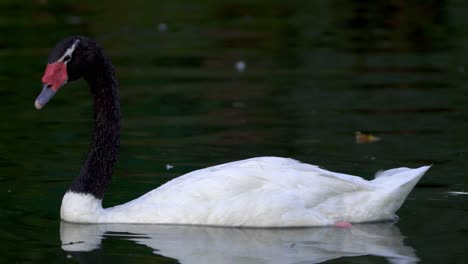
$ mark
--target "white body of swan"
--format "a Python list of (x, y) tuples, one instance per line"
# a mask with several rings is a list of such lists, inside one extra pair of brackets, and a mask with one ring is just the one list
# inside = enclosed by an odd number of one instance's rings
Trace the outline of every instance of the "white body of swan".
[(109, 208), (103, 209), (100, 200), (89, 194), (67, 192), (62, 200), (61, 217), (64, 221), (90, 223), (132, 223), (177, 224), (232, 226), (267, 227), (316, 226), (332, 225), (337, 222), (344, 221), (353, 223), (370, 222), (395, 219), (395, 214), (417, 182), (429, 168), (429, 165), (415, 169), (401, 168), (379, 172), (374, 180), (368, 181), (358, 177), (329, 171), (291, 159), (274, 157), (260, 157), (223, 164), (194, 171), (172, 180), (140, 197), (127, 203)]

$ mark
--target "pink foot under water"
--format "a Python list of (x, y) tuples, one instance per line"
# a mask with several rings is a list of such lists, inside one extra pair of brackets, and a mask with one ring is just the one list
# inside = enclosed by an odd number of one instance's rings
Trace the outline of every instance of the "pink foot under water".
[(348, 228), (352, 227), (352, 224), (348, 222), (337, 222), (333, 225), (336, 227), (341, 228)]

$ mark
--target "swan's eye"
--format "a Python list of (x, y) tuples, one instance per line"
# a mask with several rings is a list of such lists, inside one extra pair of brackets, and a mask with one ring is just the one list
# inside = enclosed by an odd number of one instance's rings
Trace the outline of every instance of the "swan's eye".
[(63, 62), (68, 62), (71, 58), (71, 56), (70, 55), (66, 55), (63, 60)]

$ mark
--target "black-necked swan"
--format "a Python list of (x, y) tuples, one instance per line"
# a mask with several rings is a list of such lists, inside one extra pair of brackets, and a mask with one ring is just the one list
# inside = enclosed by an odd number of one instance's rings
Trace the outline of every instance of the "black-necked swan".
[(106, 187), (111, 178), (118, 154), (120, 138), (120, 107), (118, 87), (112, 64), (99, 45), (92, 39), (81, 36), (71, 36), (60, 41), (50, 53), (43, 78), (43, 88), (35, 103), (36, 109), (41, 109), (64, 84), (82, 77), (89, 83), (94, 101), (94, 111), (95, 125), (89, 152), (79, 175), (73, 182), (63, 197), (61, 208), (61, 217), (64, 221), (86, 223), (134, 223), (269, 227), (316, 226), (334, 225), (346, 227), (353, 223), (371, 222), (395, 219), (395, 214), (418, 181), (430, 167), (426, 166), (415, 169), (403, 168), (392, 169), (378, 173), (374, 180), (368, 181), (355, 176), (332, 172), (288, 158), (272, 157), (260, 157), (237, 161), (194, 171), (174, 179), (134, 200), (127, 203), (109, 208), (102, 208), (102, 201)]

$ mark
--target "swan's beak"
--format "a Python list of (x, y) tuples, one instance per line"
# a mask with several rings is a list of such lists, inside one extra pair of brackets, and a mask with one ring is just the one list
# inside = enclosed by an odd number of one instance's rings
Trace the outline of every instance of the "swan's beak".
[(35, 104), (36, 109), (40, 109), (54, 96), (56, 92), (50, 85), (44, 84), (43, 88), (41, 92), (35, 101), (34, 106)]
[(52, 63), (48, 63), (43, 77), (42, 78), (42, 82), (44, 85), (42, 90), (40, 94), (37, 98), (35, 102), (35, 107), (40, 110), (55, 94), (67, 81), (68, 77), (66, 63), (60, 60)]

